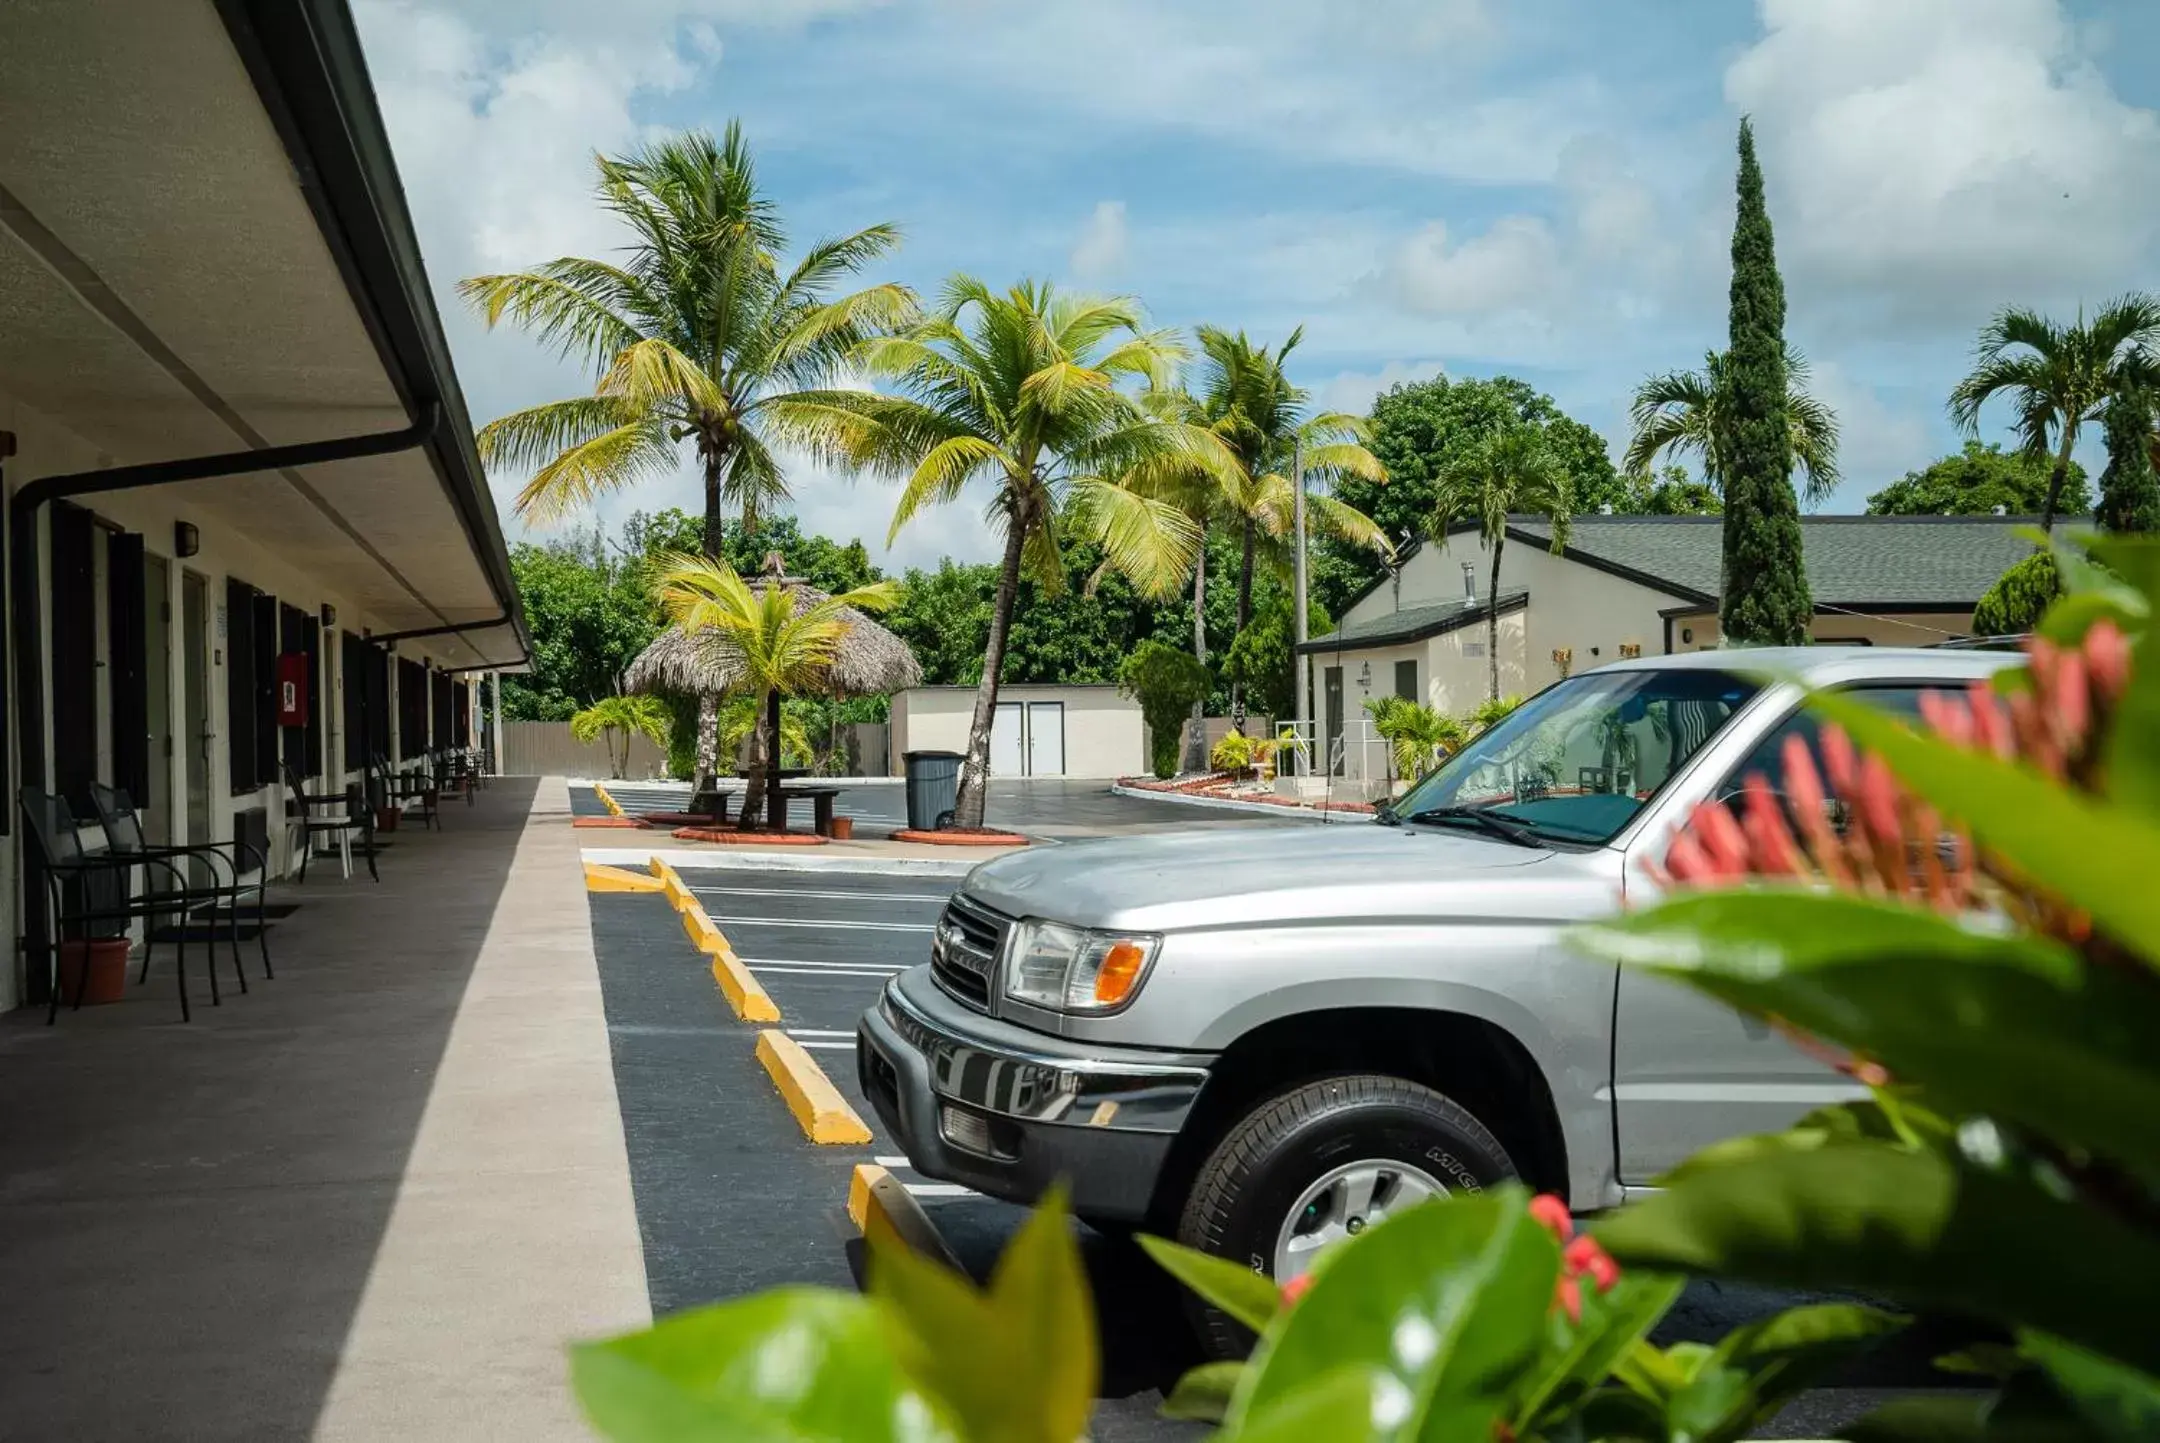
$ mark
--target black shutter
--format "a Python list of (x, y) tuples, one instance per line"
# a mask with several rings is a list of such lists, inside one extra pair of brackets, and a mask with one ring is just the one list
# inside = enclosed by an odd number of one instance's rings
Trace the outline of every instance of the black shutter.
[(96, 777), (96, 657), (94, 523), (88, 510), (62, 502), (53, 505), (49, 520), (53, 578), (50, 635), (54, 788), (80, 818), (94, 816), (88, 789)]
[(110, 711), (114, 785), (124, 790), (139, 809), (149, 797), (150, 759), (148, 715), (146, 581), (143, 536), (124, 532), (110, 535), (107, 551), (107, 574)]
[(274, 782), (279, 776), (279, 730), (276, 720), (276, 671), (278, 648), (278, 604), (274, 596), (258, 593), (254, 599), (254, 704), (256, 711), (256, 749), (255, 780), (258, 785)]
[(323, 653), (320, 620), (313, 616), (306, 616), (303, 627), (303, 649), (307, 659), (309, 686), (308, 720), (304, 732), (305, 756), (301, 765), (302, 774), (309, 779), (319, 778), (322, 771), (324, 711), (329, 698), (323, 664)]
[(225, 642), (229, 792), (236, 796), (253, 792), (258, 785), (254, 669), (255, 589), (242, 581), (229, 577), (226, 584), (226, 631)]

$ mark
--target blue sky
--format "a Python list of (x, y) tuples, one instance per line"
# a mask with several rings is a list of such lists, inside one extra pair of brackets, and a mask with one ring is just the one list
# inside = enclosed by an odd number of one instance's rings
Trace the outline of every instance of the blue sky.
[[(1628, 389), (1647, 372), (1692, 364), (1723, 339), (1734, 125), (1755, 115), (1789, 294), (1789, 333), (1816, 363), (1816, 388), (1841, 414), (1848, 485), (1826, 509), (1859, 510), (1867, 493), (1955, 444), (1941, 406), (1986, 315), (2009, 301), (2065, 312), (2131, 288), (2160, 290), (2160, 73), (2131, 59), (2160, 54), (2160, 4), (2135, 0), (1193, 0), (360, 0), (355, 7), (465, 388), (477, 419), (589, 385), (514, 333), (484, 334), (449, 291), (457, 276), (620, 244), (589, 200), (590, 156), (668, 129), (744, 121), (769, 188), (802, 238), (895, 220), (908, 242), (884, 275), (926, 288), (957, 268), (1000, 283), (1028, 275), (1140, 296), (1158, 324), (1240, 326), (1271, 342), (1304, 324), (1295, 377), (1331, 403), (1360, 410), (1385, 383), (1446, 373), (1524, 375), (1620, 445)], [(989, 554), (974, 507), (920, 521), (884, 554), (888, 493), (805, 465), (794, 476), (801, 519), (900, 565)], [(696, 503), (687, 474), (610, 502), (610, 519), (638, 506)]]

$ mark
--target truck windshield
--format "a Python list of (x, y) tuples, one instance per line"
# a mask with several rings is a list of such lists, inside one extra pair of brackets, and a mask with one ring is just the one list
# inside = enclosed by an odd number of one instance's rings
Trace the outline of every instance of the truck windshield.
[(1437, 826), (1463, 826), (1525, 842), (1598, 845), (1610, 840), (1757, 690), (1756, 683), (1722, 672), (1694, 668), (1593, 673), (1558, 683), (1467, 744), (1381, 815), (1384, 822)]

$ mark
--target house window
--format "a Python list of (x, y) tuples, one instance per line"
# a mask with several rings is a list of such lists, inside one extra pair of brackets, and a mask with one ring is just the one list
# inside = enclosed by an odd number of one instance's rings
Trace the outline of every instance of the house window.
[(1394, 694), (1401, 699), (1412, 701), (1418, 701), (1417, 662), (1413, 659), (1396, 661), (1394, 669)]

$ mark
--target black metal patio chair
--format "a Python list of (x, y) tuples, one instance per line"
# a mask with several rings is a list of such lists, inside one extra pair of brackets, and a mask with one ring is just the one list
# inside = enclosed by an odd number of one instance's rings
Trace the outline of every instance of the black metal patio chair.
[(343, 793), (308, 793), (296, 769), (289, 765), (282, 768), (289, 798), (285, 822), (289, 832), (299, 833), (301, 863), (298, 880), (304, 884), (318, 836), (335, 838), (345, 879), (351, 878), (352, 837), (357, 833), (371, 878), (380, 883), (375, 856), (373, 815), (360, 783), (349, 784)]
[[(235, 967), (244, 993), (246, 985), (241, 965), (238, 929), (243, 902), (253, 899), (258, 942), (265, 979), (275, 978), (267, 942), (267, 920), (264, 909), (268, 882), (268, 855), (251, 843), (237, 839), (228, 843), (152, 844), (145, 839), (140, 818), (126, 789), (91, 783), (90, 793), (111, 854), (180, 866), (184, 862), (201, 861), (210, 878), (210, 886), (195, 885), (190, 877), (187, 892), (174, 899), (188, 906), (180, 925), (185, 929), (189, 919), (205, 911), (211, 931), (220, 919), (226, 922)], [(153, 885), (147, 869), (144, 878), (146, 891)]]
[[(55, 1023), (62, 993), (59, 962), (62, 940), (91, 940), (101, 926), (145, 920), (144, 962), (138, 985), (148, 977), (157, 921), (178, 915), (176, 897), (187, 890), (187, 879), (162, 859), (130, 857), (86, 846), (71, 808), (61, 799), (34, 787), (24, 787), (20, 794), (21, 811), (39, 855), (50, 909), (48, 1026)], [(136, 872), (156, 867), (170, 873), (175, 887), (136, 897), (131, 886)], [(183, 1022), (192, 1020), (185, 973), (186, 931), (184, 925), (176, 941), (176, 973)], [(88, 958), (78, 977), (74, 1007), (79, 1010), (89, 983)], [(221, 1005), (212, 947), (208, 970), (213, 1005)]]

